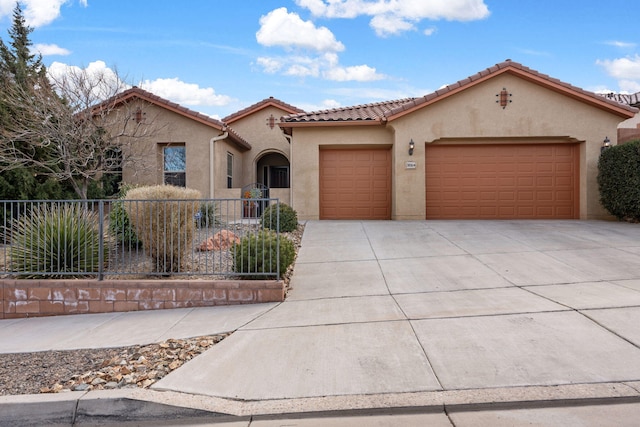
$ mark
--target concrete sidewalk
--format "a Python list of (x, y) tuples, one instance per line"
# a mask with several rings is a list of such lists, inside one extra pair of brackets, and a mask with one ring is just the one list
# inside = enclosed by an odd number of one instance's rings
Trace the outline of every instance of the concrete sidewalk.
[[(535, 421), (543, 425), (556, 425), (555, 419), (616, 420), (617, 426), (640, 417), (640, 281), (640, 225), (594, 221), (419, 221), (405, 222), (315, 221), (307, 223), (288, 298), (281, 304), (0, 321), (0, 352), (10, 352), (138, 344), (235, 330), (231, 336), (147, 389), (68, 396), (78, 407), (99, 413), (97, 402), (125, 405), (151, 413), (198, 416), (214, 413), (256, 418), (238, 425), (273, 425), (263, 416), (289, 414), (367, 415), (367, 411), (388, 411), (417, 419), (416, 425), (424, 425), (426, 416), (435, 425), (500, 425), (498, 420)], [(38, 402), (55, 397), (41, 396)]]

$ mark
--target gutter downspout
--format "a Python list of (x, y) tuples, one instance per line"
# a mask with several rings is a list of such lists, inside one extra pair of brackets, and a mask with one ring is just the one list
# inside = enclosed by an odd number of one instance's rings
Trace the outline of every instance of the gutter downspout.
[(290, 169), (289, 174), (290, 183), (289, 181), (290, 187), (290, 197), (289, 202), (290, 200), (290, 206), (292, 207), (294, 206), (293, 199), (293, 178), (292, 180), (293, 172), (293, 161), (292, 163), (293, 158), (293, 154), (292, 135), (287, 135), (283, 130), (283, 134), (289, 143), (290, 147), (289, 157), (290, 155), (289, 165)]
[(228, 137), (228, 133), (226, 130), (224, 133), (216, 137), (212, 137), (210, 140), (209, 166), (210, 172), (210, 199), (214, 198), (214, 188), (215, 181), (214, 177), (215, 173), (214, 167), (215, 161), (215, 155), (214, 146), (217, 141), (225, 139)]

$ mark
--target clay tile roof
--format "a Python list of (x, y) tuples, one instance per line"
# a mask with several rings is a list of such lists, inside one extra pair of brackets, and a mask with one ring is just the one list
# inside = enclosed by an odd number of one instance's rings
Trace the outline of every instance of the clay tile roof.
[[(628, 105), (635, 105), (631, 102), (620, 104), (610, 97), (606, 98), (584, 90), (541, 73), (511, 60), (506, 60), (466, 78), (421, 97), (339, 108), (285, 116), (281, 120), (284, 128), (288, 124), (347, 122), (374, 122), (381, 123), (392, 120), (413, 111), (452, 95), (501, 73), (510, 72), (529, 80), (563, 93), (566, 95), (608, 110), (625, 117), (632, 117), (638, 110)], [(639, 94), (633, 99), (640, 104)]]
[(591, 103), (602, 108), (609, 108), (617, 111), (621, 115), (630, 117), (638, 110), (629, 106), (634, 104), (622, 105), (612, 99), (600, 96), (534, 70), (514, 61), (506, 60), (446, 87), (420, 98), (416, 98), (410, 109), (408, 104), (402, 105), (397, 107), (388, 114), (387, 119), (390, 120), (422, 107), (458, 92), (471, 85), (476, 84), (489, 78), (493, 75), (506, 72), (512, 72), (520, 76), (551, 88), (583, 101)]
[(273, 97), (269, 97), (250, 106), (234, 113), (222, 119), (226, 123), (230, 123), (238, 120), (242, 118), (255, 112), (265, 108), (271, 106), (282, 109), (290, 114), (295, 114), (302, 113), (305, 111), (287, 103)]
[(251, 149), (251, 145), (230, 128), (223, 122), (206, 115), (187, 108), (166, 99), (160, 97), (138, 87), (135, 86), (95, 106), (93, 112), (105, 108), (114, 108), (131, 100), (136, 98), (156, 105), (201, 123), (211, 127), (222, 132), (229, 132), (229, 139), (242, 149), (247, 150)]
[(307, 113), (297, 114), (282, 117), (281, 121), (287, 123), (333, 122), (355, 122), (372, 121), (379, 122), (384, 121), (387, 114), (394, 109), (406, 103), (411, 102), (414, 98), (406, 98), (404, 99), (366, 104), (349, 107), (321, 110)]

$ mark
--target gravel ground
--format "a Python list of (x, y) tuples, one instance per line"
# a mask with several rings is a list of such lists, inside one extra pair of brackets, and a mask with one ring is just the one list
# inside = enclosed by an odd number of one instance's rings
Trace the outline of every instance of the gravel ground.
[[(151, 345), (116, 348), (0, 354), (0, 395), (10, 395), (65, 392), (75, 390), (93, 390), (138, 387), (146, 388), (225, 338), (229, 333), (181, 340), (171, 340)], [(283, 234), (294, 242), (297, 254), (305, 227), (300, 226), (297, 231)], [(288, 287), (293, 270), (293, 265), (284, 276), (284, 280)]]

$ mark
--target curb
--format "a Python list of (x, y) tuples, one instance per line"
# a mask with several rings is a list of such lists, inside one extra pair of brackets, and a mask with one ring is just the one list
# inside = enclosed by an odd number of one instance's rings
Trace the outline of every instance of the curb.
[(130, 422), (150, 422), (162, 420), (189, 420), (206, 419), (210, 422), (244, 421), (248, 422), (252, 419), (317, 418), (337, 416), (353, 416), (376, 413), (442, 413), (525, 408), (601, 405), (628, 403), (640, 403), (640, 381), (627, 383), (609, 383), (514, 387), (507, 388), (398, 393), (375, 395), (334, 396), (254, 401), (244, 401), (174, 392), (143, 389), (129, 389), (51, 394), (0, 396), (0, 424), (24, 427), (48, 424), (69, 425), (88, 423), (94, 425)]

